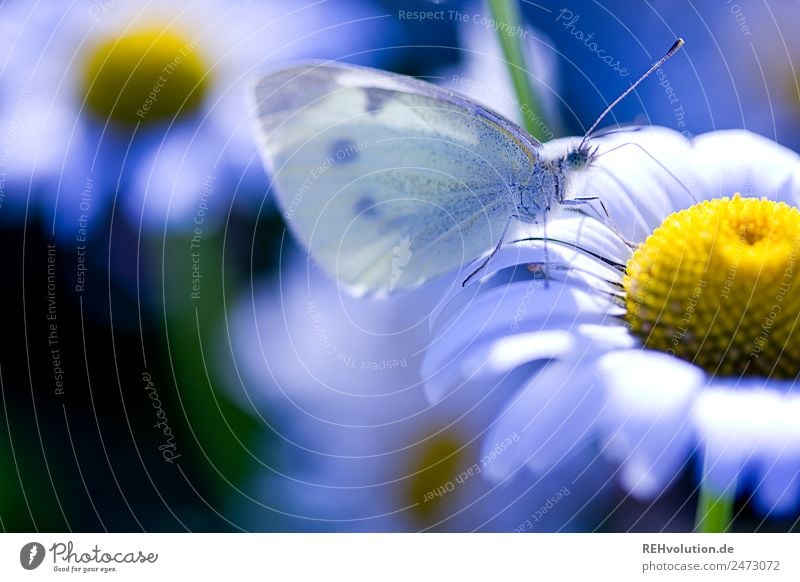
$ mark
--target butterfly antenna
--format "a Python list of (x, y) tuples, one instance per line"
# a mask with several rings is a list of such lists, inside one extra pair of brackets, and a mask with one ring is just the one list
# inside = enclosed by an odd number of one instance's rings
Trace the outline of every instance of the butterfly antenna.
[(684, 44), (683, 38), (678, 38), (664, 56), (656, 62), (604, 110), (584, 135), (580, 145), (583, 146), (586, 141), (606, 116), (643, 81), (659, 68), (668, 60), (678, 52)]

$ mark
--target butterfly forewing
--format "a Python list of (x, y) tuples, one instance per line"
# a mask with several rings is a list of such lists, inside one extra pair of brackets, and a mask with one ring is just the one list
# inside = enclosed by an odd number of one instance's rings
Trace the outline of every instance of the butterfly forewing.
[(338, 64), (311, 64), (285, 69), (258, 80), (255, 90), (262, 154), (273, 179), (273, 188), (288, 224), (314, 257), (334, 278), (358, 293), (383, 293), (410, 287), (456, 269), (494, 248), (511, 216), (515, 213), (519, 187), (531, 174), (536, 144), (510, 122), (434, 86), (374, 70)]

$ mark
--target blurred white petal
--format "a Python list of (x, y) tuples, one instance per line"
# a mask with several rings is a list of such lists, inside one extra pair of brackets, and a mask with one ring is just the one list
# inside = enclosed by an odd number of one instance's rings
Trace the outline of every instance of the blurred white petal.
[[(566, 360), (551, 363), (538, 372), (530, 381), (519, 390), (505, 410), (501, 413), (483, 445), (484, 457), (488, 455), (493, 457), (484, 470), (488, 476), (497, 481), (505, 479), (520, 468), (526, 465), (535, 472), (542, 472), (563, 460), (569, 455), (580, 449), (586, 439), (592, 436), (602, 402), (602, 394), (593, 381), (593, 370), (583, 361)], [(497, 447), (504, 447), (501, 453), (497, 453)]]
[(698, 398), (693, 413), (693, 419), (704, 456), (705, 480), (714, 491), (723, 492), (736, 484), (740, 472), (746, 470), (757, 481), (770, 472), (768, 489), (772, 502), (779, 501), (775, 489), (782, 481), (788, 489), (795, 478), (800, 466), (800, 395), (783, 389), (778, 381), (773, 388), (767, 380), (743, 382), (739, 385), (716, 382), (714, 386), (702, 392)]
[(743, 130), (725, 130), (697, 136), (694, 141), (694, 163), (698, 165), (704, 182), (704, 198), (729, 197), (738, 192), (743, 196), (764, 197), (797, 206), (800, 201), (800, 155), (760, 135)]
[(690, 453), (694, 435), (689, 417), (694, 398), (703, 385), (705, 373), (697, 367), (660, 352), (633, 350), (620, 350), (601, 357), (598, 362), (598, 380), (603, 387), (605, 402), (602, 413), (602, 423), (608, 456), (622, 464), (622, 484), (634, 495), (641, 498), (650, 498), (660, 493), (675, 477)]
[[(610, 298), (597, 297), (586, 291), (574, 287), (555, 284), (545, 287), (542, 281), (532, 280), (528, 283), (516, 283), (506, 287), (499, 287), (487, 290), (448, 319), (448, 326), (439, 330), (427, 350), (421, 370), (429, 397), (435, 402), (445, 395), (460, 372), (460, 366), (476, 348), (483, 353), (492, 352), (492, 345), (481, 343), (486, 339), (508, 337), (518, 332), (535, 331), (542, 329), (569, 330), (578, 324), (589, 323), (601, 323), (607, 320), (615, 306)], [(458, 367), (458, 372), (449, 367), (454, 364)]]

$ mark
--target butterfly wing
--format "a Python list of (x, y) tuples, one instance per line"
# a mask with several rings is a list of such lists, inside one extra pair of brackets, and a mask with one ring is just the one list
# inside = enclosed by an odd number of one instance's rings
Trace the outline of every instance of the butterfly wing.
[(420, 81), (375, 70), (343, 64), (311, 63), (280, 70), (258, 80), (254, 90), (261, 154), (273, 179), (273, 188), (289, 226), (328, 273), (356, 293), (384, 293), (413, 286), (453, 270), (491, 250), (498, 243), (507, 222), (515, 212), (519, 186), (530, 174), (539, 144), (512, 123), (456, 95)]

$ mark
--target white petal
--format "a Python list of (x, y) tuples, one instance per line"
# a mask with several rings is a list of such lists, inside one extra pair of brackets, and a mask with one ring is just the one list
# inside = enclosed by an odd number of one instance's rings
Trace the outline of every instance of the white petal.
[(765, 197), (795, 205), (800, 201), (800, 155), (766, 138), (744, 130), (726, 130), (699, 135), (694, 141), (694, 163), (699, 166), (704, 182), (704, 198), (730, 196), (737, 192), (745, 196)]
[(483, 379), (512, 369), (529, 362), (544, 359), (552, 359), (559, 358), (575, 350), (576, 344), (575, 334), (561, 328), (543, 331), (506, 335), (492, 342), (483, 349), (473, 349), (465, 356), (461, 365), (462, 376)]
[[(625, 265), (631, 254), (631, 250), (619, 235), (611, 226), (607, 225), (601, 207), (583, 205), (578, 213), (574, 208), (555, 211), (546, 225), (526, 225), (517, 236), (523, 239), (526, 235), (543, 237), (546, 235), (549, 240), (549, 250), (572, 251), (566, 256), (573, 256), (579, 249), (589, 256), (594, 255), (601, 264), (615, 263)], [(592, 217), (593, 213), (592, 207), (599, 212), (602, 221)]]
[(474, 349), (465, 357), (461, 366), (462, 376), (476, 379), (489, 380), (498, 375), (508, 372), (518, 366), (538, 360), (582, 356), (577, 350), (580, 345), (586, 352), (589, 348), (594, 353), (603, 352), (615, 349), (623, 349), (633, 347), (634, 340), (624, 327), (619, 326), (592, 324), (582, 324), (568, 329), (550, 329), (541, 331), (522, 333), (502, 337), (491, 342), (483, 349)]
[(130, 192), (135, 195), (125, 197), (124, 202), (128, 208), (128, 214), (137, 224), (140, 220), (145, 228), (164, 229), (168, 220), (170, 228), (190, 230), (199, 224), (205, 230), (225, 219), (229, 200), (226, 194), (229, 184), (219, 184), (219, 137), (207, 124), (198, 129), (186, 126), (171, 131), (161, 143), (155, 143), (143, 159), (140, 167), (134, 176), (134, 186)]
[(457, 361), (459, 366), (474, 348), (487, 349), (481, 342), (486, 339), (498, 338), (520, 332), (537, 331), (544, 329), (569, 329), (581, 323), (603, 323), (609, 319), (609, 313), (616, 308), (611, 299), (569, 286), (551, 284), (545, 288), (540, 280), (528, 283), (516, 283), (487, 290), (447, 319), (447, 326), (440, 329), (428, 348), (421, 370), (422, 377), (426, 380), (428, 395), (434, 402), (443, 397), (457, 377), (456, 372), (452, 367)]
[[(516, 395), (499, 417), (483, 445), (484, 457), (490, 456), (491, 460), (482, 468), (491, 479), (499, 481), (509, 476), (524, 465), (536, 472), (542, 472), (578, 450), (592, 433), (603, 397), (593, 383), (593, 362), (568, 360), (549, 364), (533, 377)], [(509, 438), (514, 442), (504, 447)], [(497, 446), (502, 447), (502, 453), (497, 453)]]
[(757, 455), (758, 460), (756, 471), (758, 481), (756, 491), (756, 501), (759, 507), (764, 513), (777, 514), (786, 514), (794, 510), (800, 500), (800, 394), (789, 394), (780, 389), (781, 404), (779, 413), (771, 419), (769, 430), (763, 442), (759, 444)]
[(800, 395), (786, 390), (784, 383), (757, 380), (735, 384), (718, 382), (699, 396), (693, 412), (693, 419), (704, 454), (704, 478), (713, 491), (723, 492), (735, 486), (745, 473), (753, 474), (757, 486), (763, 480), (764, 489), (757, 488), (756, 493), (762, 505), (784, 505), (797, 494), (795, 480), (800, 464)]
[(483, 271), (477, 273), (471, 282), (465, 288), (460, 285), (483, 263), (484, 257), (464, 266), (432, 314), (431, 321), (432, 328), (472, 300), (488, 286), (506, 284), (509, 274), (503, 279), (494, 275), (504, 269), (518, 269), (519, 278), (533, 279), (527, 269), (527, 265), (542, 265), (549, 279), (557, 284), (563, 281), (581, 281), (585, 287), (596, 287), (601, 291), (610, 291), (606, 281), (620, 282), (621, 272), (611, 266), (615, 263), (620, 266), (626, 264), (631, 253), (617, 235), (600, 222), (574, 212), (568, 212), (547, 222), (547, 250), (543, 240), (544, 230), (541, 226), (519, 225), (507, 235), (505, 244), (491, 259)]
[(565, 328), (553, 328), (540, 331), (526, 332), (511, 335), (501, 334), (484, 338), (471, 345), (462, 359), (453, 359), (434, 375), (426, 378), (425, 389), (428, 399), (432, 402), (438, 402), (461, 385), (469, 381), (480, 381), (483, 386), (496, 386), (516, 368), (534, 362), (555, 359), (573, 359), (597, 354), (616, 349), (627, 349), (634, 346), (635, 340), (624, 326), (604, 324), (579, 324)]
[(289, 255), (279, 281), (254, 289), (255, 294), (246, 293), (236, 302), (230, 322), (229, 350), (234, 357), (238, 372), (231, 383), (235, 397), (243, 399), (246, 407), (261, 403), (273, 411), (282, 411), (295, 422), (310, 418), (316, 422), (363, 426), (398, 421), (429, 407), (423, 396), (418, 370), (428, 338), (425, 322), (426, 312), (435, 298), (427, 287), (383, 300), (361, 300), (344, 295), (332, 280), (315, 269), (306, 270), (304, 261)]
[(771, 463), (765, 459), (765, 472), (758, 481), (755, 492), (755, 501), (757, 506), (762, 513), (777, 516), (788, 515), (795, 511), (800, 501), (800, 455), (794, 450), (781, 455)]
[(610, 352), (598, 360), (598, 380), (604, 389), (604, 404), (601, 421), (607, 444), (606, 454), (622, 464), (622, 481), (625, 488), (638, 498), (651, 498), (661, 492), (677, 474), (690, 453), (693, 431), (688, 419), (694, 397), (703, 385), (704, 375), (700, 369), (683, 361), (659, 352), (636, 350)]

